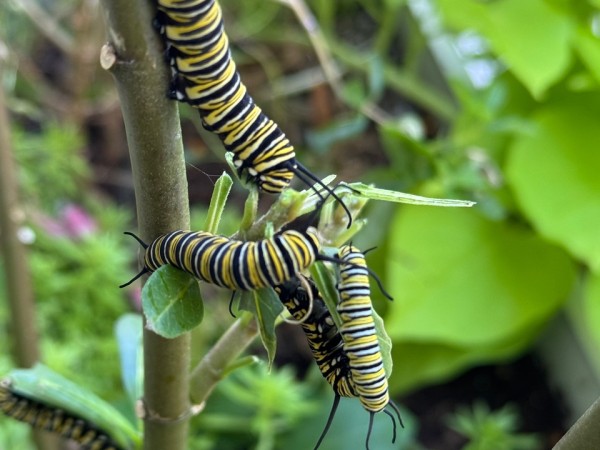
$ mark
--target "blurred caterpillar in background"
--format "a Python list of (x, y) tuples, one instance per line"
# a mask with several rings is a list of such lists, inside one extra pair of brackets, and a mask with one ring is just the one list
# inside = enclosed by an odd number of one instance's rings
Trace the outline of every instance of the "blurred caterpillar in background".
[(12, 389), (9, 381), (3, 380), (0, 384), (0, 411), (13, 419), (27, 423), (33, 427), (57, 434), (81, 444), (83, 448), (90, 450), (125, 450), (114, 442), (108, 434), (91, 423), (66, 411), (43, 403), (16, 392)]

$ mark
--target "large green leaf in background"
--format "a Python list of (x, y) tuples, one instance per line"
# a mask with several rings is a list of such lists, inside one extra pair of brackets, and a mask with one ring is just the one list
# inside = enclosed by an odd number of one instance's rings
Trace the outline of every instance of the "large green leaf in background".
[(600, 95), (585, 94), (573, 96), (540, 109), (532, 118), (537, 125), (537, 131), (530, 135), (525, 135), (516, 139), (510, 151), (506, 172), (508, 180), (524, 213), (540, 233), (564, 246), (574, 255), (583, 260), (596, 271), (600, 270), (600, 130), (598, 119), (600, 115)]
[(523, 228), (485, 219), (474, 210), (454, 210), (440, 208), (407, 206), (399, 209), (391, 224), (386, 265), (386, 286), (395, 299), (386, 316), (386, 328), (394, 343), (395, 370), (391, 381), (394, 388), (404, 389), (427, 380), (447, 376), (469, 363), (508, 356), (522, 349), (562, 303), (572, 287), (575, 273), (572, 261), (564, 251)]
[(514, 74), (529, 90), (536, 97), (541, 96), (545, 90), (562, 77), (570, 64), (571, 56), (571, 41), (575, 26), (566, 15), (562, 15), (543, 0), (508, 0), (484, 2), (469, 0), (437, 0), (443, 16), (450, 26), (460, 29), (474, 29), (487, 39), (494, 52), (506, 63)]

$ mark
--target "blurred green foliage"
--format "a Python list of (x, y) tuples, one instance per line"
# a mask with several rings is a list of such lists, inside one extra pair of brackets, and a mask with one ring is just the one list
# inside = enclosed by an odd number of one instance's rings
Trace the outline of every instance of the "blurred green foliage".
[[(262, 450), (277, 449), (304, 450), (314, 446), (326, 422), (333, 399), (333, 392), (323, 381), (321, 373), (313, 366), (303, 384), (299, 382), (290, 368), (278, 368), (268, 372), (265, 364), (258, 364), (237, 370), (219, 384), (202, 414), (192, 421), (192, 426), (198, 430), (198, 436), (191, 435), (189, 448), (194, 450), (254, 448)], [(323, 447), (332, 450), (355, 448), (358, 442), (364, 442), (367, 430), (368, 414), (357, 399), (343, 399)], [(408, 412), (402, 411), (405, 428), (399, 429), (396, 445), (391, 445), (392, 427), (388, 417), (382, 413), (376, 416), (374, 429), (370, 440), (371, 448), (384, 449), (410, 449), (416, 434), (415, 422)]]
[[(15, 157), (19, 164), (19, 176), (22, 188), (22, 200), (28, 219), (28, 226), (20, 230), (27, 243), (34, 293), (38, 310), (38, 323), (44, 362), (56, 371), (111, 401), (123, 399), (116, 342), (113, 333), (114, 321), (129, 308), (124, 292), (117, 289), (130, 269), (131, 250), (123, 245), (121, 230), (126, 229), (130, 217), (127, 212), (88, 194), (84, 189), (89, 177), (89, 169), (81, 154), (82, 136), (70, 127), (52, 124), (38, 133), (18, 131), (13, 134)], [(6, 310), (2, 307), (4, 343), (9, 341), (11, 323), (6, 321)], [(18, 438), (8, 431), (1, 442), (11, 449), (10, 442)], [(0, 291), (0, 305), (6, 305), (6, 292), (3, 287)]]
[(16, 162), (20, 168), (19, 177), (19, 183), (23, 197), (30, 202), (35, 202), (37, 207), (54, 212), (61, 202), (77, 198), (85, 180), (89, 177), (89, 169), (85, 160), (80, 153), (84, 144), (82, 133), (69, 124), (60, 124), (52, 122), (43, 127), (40, 133), (33, 133), (17, 128), (13, 129), (13, 143)]
[[(469, 0), (437, 0), (309, 1), (343, 78), (336, 81), (343, 100), (325, 124), (305, 123), (297, 145), (299, 158), (316, 173), (353, 164), (351, 144), (367, 135), (364, 147), (379, 147), (386, 164), (375, 168), (357, 159), (362, 181), (376, 182), (378, 186), (437, 197), (473, 199), (479, 203), (474, 209), (453, 211), (421, 206), (371, 205), (369, 229), (354, 242), (361, 247), (378, 246), (368, 259), (396, 300), (391, 306), (380, 300), (377, 305), (393, 343), (395, 367), (390, 383), (397, 394), (427, 383), (440, 382), (472, 365), (513, 357), (527, 349), (580, 282), (579, 319), (593, 354), (600, 355), (600, 251), (596, 230), (600, 229), (599, 137), (600, 49), (597, 1), (515, 0), (476, 2)], [(129, 277), (136, 246), (120, 236), (131, 218), (117, 207), (89, 198), (89, 170), (82, 158), (82, 136), (69, 124), (49, 122), (38, 132), (14, 130), (14, 140), (25, 204), (55, 220), (70, 202), (83, 206), (96, 223), (96, 230), (81, 236), (53, 236), (36, 220), (31, 260), (47, 365), (114, 401), (122, 395), (111, 324), (128, 308), (124, 294), (115, 288)], [(225, 380), (193, 426), (191, 449), (242, 448), (259, 443), (260, 448), (305, 448), (315, 443), (331, 400), (322, 396), (330, 391), (319, 376), (306, 384), (297, 383), (289, 372), (266, 374), (263, 368), (244, 368)], [(292, 97), (281, 98), (293, 81), (286, 71), (319, 65), (307, 37), (288, 8), (277, 2), (222, 0), (238, 66), (257, 61), (270, 84), (255, 97), (287, 130), (295, 121), (299, 108)], [(327, 443), (350, 449), (359, 438), (353, 432), (366, 422), (363, 409), (351, 402), (341, 407)], [(37, 44), (24, 16), (11, 6), (0, 10), (7, 26), (0, 32), (10, 47), (26, 49)], [(215, 317), (194, 331), (196, 360), (227, 324), (226, 295), (204, 312)], [(485, 428), (468, 428), (467, 422), (501, 423), (509, 435), (513, 422), (476, 410), (459, 426), (472, 434), (486, 435)], [(2, 79), (31, 104), (44, 93), (42, 86), (10, 78), (16, 71)], [(220, 232), (231, 235), (239, 226), (240, 215), (228, 207)], [(386, 118), (374, 124), (364, 113), (365, 104), (383, 104)], [(388, 428), (376, 426), (372, 442), (389, 442)], [(192, 228), (201, 229), (205, 211), (192, 212)], [(31, 112), (13, 98), (13, 110)], [(246, 395), (254, 389), (261, 393), (254, 400)], [(399, 434), (411, 438), (410, 426)], [(2, 421), (2, 434), (12, 425)], [(318, 383), (324, 392), (311, 391)], [(439, 19), (436, 27), (426, 19)], [(332, 155), (343, 155), (337, 164)]]
[(515, 407), (509, 404), (498, 410), (492, 412), (486, 403), (475, 402), (471, 408), (465, 407), (460, 408), (447, 420), (450, 427), (470, 440), (462, 449), (467, 450), (535, 450), (541, 448), (541, 443), (537, 436), (533, 434), (518, 433), (519, 415)]
[[(597, 178), (599, 129), (595, 126), (600, 88), (594, 70), (600, 62), (600, 40), (592, 35), (598, 12), (591, 3), (528, 1), (477, 2), (440, 0), (433, 2), (442, 21), (449, 27), (429, 32), (429, 38), (446, 39), (460, 49), (475, 29), (479, 51), (455, 54), (454, 63), (466, 68), (475, 61), (487, 63), (493, 75), (482, 86), (474, 74), (448, 77), (448, 84), (461, 107), (445, 134), (429, 140), (400, 137), (390, 140), (389, 135), (407, 135), (406, 130), (383, 128), (384, 144), (394, 169), (401, 153), (404, 161), (418, 161), (430, 171), (410, 171), (409, 189), (425, 195), (474, 199), (480, 203), (469, 212), (403, 206), (391, 213), (384, 243), (378, 257), (383, 258), (386, 282), (397, 301), (388, 310), (385, 323), (394, 342), (394, 360), (411, 361), (403, 368), (398, 364), (391, 381), (397, 392), (442, 379), (475, 363), (509, 358), (527, 349), (562, 304), (570, 297), (576, 284), (578, 267), (597, 273), (598, 240), (595, 235), (600, 226), (600, 185)], [(585, 305), (598, 307), (599, 302), (583, 299)], [(405, 181), (406, 169), (396, 171)], [(587, 319), (591, 330), (599, 327)]]

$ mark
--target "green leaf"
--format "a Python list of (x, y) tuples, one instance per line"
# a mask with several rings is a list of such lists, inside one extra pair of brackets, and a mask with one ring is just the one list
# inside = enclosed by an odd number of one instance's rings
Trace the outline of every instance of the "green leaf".
[(197, 280), (185, 272), (167, 265), (161, 267), (149, 278), (142, 291), (142, 304), (148, 327), (156, 333), (166, 338), (174, 338), (188, 332), (199, 324), (203, 318), (203, 304)]
[(137, 314), (129, 313), (120, 317), (115, 326), (115, 334), (117, 339), (121, 366), (121, 373), (123, 384), (128, 395), (131, 407), (135, 407), (135, 403), (142, 397), (143, 391), (143, 352), (142, 339), (143, 321), (141, 316)]
[(526, 229), (509, 224), (492, 222), (483, 218), (475, 210), (459, 210), (436, 208), (406, 208), (399, 210), (392, 221), (390, 230), (394, 237), (389, 244), (386, 267), (386, 286), (395, 300), (390, 304), (386, 318), (386, 327), (395, 345), (402, 341), (432, 342), (465, 348), (493, 346), (510, 338), (545, 323), (565, 300), (574, 283), (575, 269), (571, 260), (563, 250), (545, 241)]
[(576, 44), (576, 48), (583, 62), (591, 73), (595, 77), (596, 82), (600, 82), (600, 39), (592, 33), (591, 29), (580, 27), (577, 31)]
[(275, 356), (276, 346), (275, 326), (276, 320), (283, 310), (283, 306), (273, 288), (269, 287), (251, 291), (242, 291), (242, 297), (240, 301), (240, 309), (248, 311), (255, 315), (259, 328), (259, 333), (264, 347), (267, 352), (269, 371), (271, 367)]
[(243, 216), (241, 221), (240, 230), (244, 231), (249, 229), (255, 222), (258, 208), (258, 203), (259, 195), (257, 189), (250, 189), (248, 196), (245, 203)]
[(498, 56), (535, 97), (540, 97), (551, 85), (564, 76), (570, 64), (571, 58), (570, 48), (575, 26), (567, 15), (562, 14), (542, 0), (508, 0), (484, 2), (475, 2), (471, 0), (437, 0), (445, 20), (452, 26), (459, 29), (474, 29), (489, 40), (490, 45)]
[(439, 384), (467, 368), (484, 363), (491, 363), (504, 360), (522, 352), (533, 342), (543, 327), (543, 323), (538, 326), (517, 332), (496, 345), (489, 345), (478, 347), (452, 345), (441, 342), (422, 340), (394, 340), (394, 346), (392, 352), (392, 357), (395, 362), (394, 372), (388, 381), (392, 393), (397, 394), (412, 391), (420, 387), (430, 384)]
[(230, 176), (224, 172), (215, 184), (208, 211), (204, 227), (204, 230), (213, 234), (217, 233), (219, 225), (233, 182)]
[(597, 235), (600, 228), (600, 151), (600, 130), (596, 121), (600, 114), (600, 95), (585, 94), (572, 96), (540, 110), (533, 117), (537, 125), (536, 133), (517, 137), (510, 149), (506, 172), (507, 177), (523, 211), (541, 234), (567, 248), (572, 254), (586, 262), (596, 271), (600, 270), (600, 240)]
[(472, 207), (477, 202), (465, 200), (441, 199), (431, 198), (395, 191), (383, 189), (361, 183), (344, 184), (351, 189), (356, 195), (373, 200), (401, 203), (416, 205), (423, 205), (443, 207)]
[(91, 392), (70, 381), (41, 364), (37, 364), (34, 368), (13, 370), (8, 375), (12, 388), (18, 393), (52, 406), (63, 409), (92, 423), (112, 437), (114, 441), (126, 449), (137, 448), (141, 445), (141, 439), (139, 431), (117, 410), (109, 404)]
[(339, 297), (333, 275), (324, 263), (320, 261), (318, 261), (311, 266), (310, 271), (312, 277), (324, 301), (324, 302), (332, 316), (334, 322), (338, 329), (342, 326), (342, 321), (337, 311), (337, 305), (339, 301)]

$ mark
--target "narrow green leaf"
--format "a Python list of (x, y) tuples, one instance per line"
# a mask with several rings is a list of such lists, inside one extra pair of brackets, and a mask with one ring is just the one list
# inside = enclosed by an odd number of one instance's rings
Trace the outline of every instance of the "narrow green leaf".
[(323, 262), (318, 261), (310, 267), (310, 271), (312, 278), (316, 285), (327, 307), (331, 314), (335, 324), (339, 329), (342, 324), (341, 318), (337, 311), (337, 306), (339, 299), (333, 274), (332, 273)]
[(252, 291), (244, 291), (241, 296), (240, 303), (240, 309), (248, 311), (255, 315), (259, 328), (259, 333), (264, 347), (267, 352), (269, 370), (271, 367), (275, 356), (276, 346), (275, 328), (276, 320), (283, 310), (283, 306), (273, 288), (268, 287)]
[(142, 291), (142, 306), (147, 319), (147, 326), (158, 334), (166, 338), (174, 338), (189, 331), (198, 325), (203, 320), (203, 304), (197, 280), (185, 272), (169, 266), (162, 266), (149, 278)]
[(361, 183), (352, 183), (345, 185), (356, 193), (355, 194), (369, 199), (383, 201), (416, 205), (423, 205), (443, 207), (471, 207), (477, 202), (465, 200), (442, 199), (430, 198), (421, 196), (383, 189)]
[(211, 200), (204, 227), (204, 230), (213, 234), (217, 233), (222, 214), (228, 198), (233, 182), (231, 178), (227, 173), (224, 172), (215, 184)]
[(63, 409), (92, 423), (111, 436), (116, 443), (127, 449), (141, 447), (141, 439), (140, 432), (114, 407), (84, 388), (70, 381), (41, 364), (37, 364), (34, 368), (13, 370), (7, 376), (12, 388), (18, 393), (48, 405)]
[(248, 194), (244, 207), (244, 211), (240, 227), (241, 231), (247, 230), (255, 223), (257, 214), (258, 206), (258, 201), (259, 195), (257, 189), (251, 189)]
[(115, 326), (115, 333), (118, 345), (121, 368), (122, 381), (129, 398), (131, 405), (134, 409), (136, 401), (142, 397), (143, 389), (143, 350), (142, 341), (143, 321), (141, 316), (137, 314), (129, 313), (120, 317)]
[(392, 349), (392, 341), (385, 329), (384, 321), (373, 307), (372, 312), (373, 318), (377, 336), (379, 342), (380, 350), (386, 375), (388, 378), (391, 376), (393, 368)]

